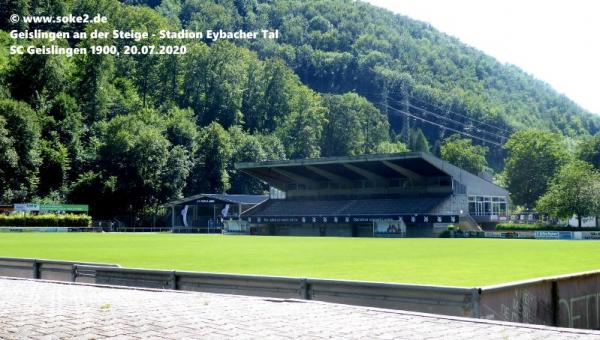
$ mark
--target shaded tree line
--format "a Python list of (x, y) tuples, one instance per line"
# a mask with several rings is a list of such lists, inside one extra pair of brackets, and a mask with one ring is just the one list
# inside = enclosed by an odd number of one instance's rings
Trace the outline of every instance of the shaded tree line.
[[(284, 61), (275, 57), (262, 60), (251, 50), (225, 41), (209, 45), (199, 41), (187, 43), (188, 53), (184, 55), (139, 56), (135, 55), (78, 55), (71, 58), (59, 55), (1, 55), (0, 62), (0, 145), (3, 156), (0, 162), (0, 198), (2, 202), (73, 202), (90, 204), (94, 216), (105, 217), (126, 214), (141, 218), (157, 212), (165, 201), (203, 192), (261, 193), (267, 189), (263, 183), (235, 171), (234, 162), (345, 155), (406, 150), (404, 145), (390, 138), (388, 118), (365, 98), (355, 93), (322, 95), (307, 87)], [(84, 27), (54, 27), (61, 30), (130, 29), (152, 32), (179, 27), (158, 11), (145, 7), (125, 5), (113, 0), (91, 1), (63, 2), (58, 8), (52, 3), (25, 2), (13, 6), (27, 6), (26, 12), (54, 15), (102, 12), (111, 18), (107, 24), (90, 24)], [(12, 44), (49, 44), (44, 40), (25, 42), (11, 39), (5, 28), (0, 33), (3, 52)], [(64, 46), (88, 46), (90, 41), (65, 41), (52, 42)], [(152, 43), (108, 39), (105, 43), (119, 45)]]

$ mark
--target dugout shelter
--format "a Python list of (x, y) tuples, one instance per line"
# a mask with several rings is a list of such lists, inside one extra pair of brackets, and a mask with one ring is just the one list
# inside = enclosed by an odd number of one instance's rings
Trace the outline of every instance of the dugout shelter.
[(269, 196), (263, 195), (244, 195), (222, 194), (199, 194), (168, 202), (165, 206), (169, 211), (169, 219), (172, 232), (179, 233), (221, 233), (224, 220), (236, 220), (240, 219), (243, 212), (267, 200)]

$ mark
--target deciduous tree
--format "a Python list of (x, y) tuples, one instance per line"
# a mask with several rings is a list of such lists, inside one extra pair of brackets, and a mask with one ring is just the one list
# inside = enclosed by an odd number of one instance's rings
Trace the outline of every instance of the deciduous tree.
[(478, 174), (484, 170), (487, 166), (486, 155), (488, 151), (488, 148), (478, 145), (474, 145), (471, 139), (462, 138), (457, 134), (455, 134), (444, 140), (440, 147), (440, 154), (441, 158), (453, 164), (474, 174)]
[(566, 219), (576, 216), (578, 221), (578, 227), (581, 227), (583, 217), (596, 215), (600, 215), (600, 173), (590, 164), (584, 161), (578, 160), (574, 160), (561, 167), (557, 174), (551, 180), (547, 191), (538, 201), (536, 207), (538, 211), (543, 212), (555, 217)]
[(507, 153), (505, 164), (504, 175), (508, 189), (515, 204), (533, 208), (536, 202), (547, 190), (549, 182), (569, 157), (563, 137), (558, 134), (537, 130), (522, 130), (513, 134), (504, 146)]
[(324, 103), (327, 108), (326, 117), (327, 121), (324, 128), (321, 146), (323, 156), (349, 156), (369, 153), (373, 153), (382, 142), (389, 141), (389, 125), (386, 116), (382, 115), (378, 109), (364, 98), (354, 93), (348, 93), (343, 95), (330, 95), (324, 96)]
[(598, 170), (600, 170), (600, 134), (596, 134), (595, 136), (589, 137), (581, 141), (577, 148), (577, 158), (585, 161), (591, 164)]

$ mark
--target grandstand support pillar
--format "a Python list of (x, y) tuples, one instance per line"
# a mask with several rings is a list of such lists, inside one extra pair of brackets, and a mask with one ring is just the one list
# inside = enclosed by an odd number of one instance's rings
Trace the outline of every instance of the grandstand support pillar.
[(241, 203), (238, 203), (238, 221), (241, 221), (241, 217), (242, 207)]
[(410, 146), (410, 119), (409, 115), (410, 103), (408, 97), (408, 91), (405, 84), (402, 87), (402, 93), (403, 99), (402, 103), (403, 105), (403, 109), (405, 113), (401, 133), (402, 138), (405, 143), (405, 144)]

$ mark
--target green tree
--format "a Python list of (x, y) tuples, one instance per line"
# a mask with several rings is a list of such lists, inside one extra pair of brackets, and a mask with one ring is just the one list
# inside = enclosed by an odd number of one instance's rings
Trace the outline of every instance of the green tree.
[[(292, 99), (296, 93), (296, 89), (299, 85), (298, 79), (282, 60), (278, 59), (270, 59), (262, 64), (262, 74), (259, 82), (249, 77), (249, 84), (248, 89), (255, 89), (254, 93), (251, 91), (246, 94), (249, 96), (256, 96), (260, 103), (254, 107), (254, 110), (248, 110), (248, 118), (246, 121), (250, 130), (270, 132), (276, 128), (278, 119), (290, 113)], [(260, 92), (256, 95), (258, 88)]]
[(186, 72), (183, 78), (183, 107), (188, 106), (192, 108), (201, 126), (206, 126), (215, 121), (226, 127), (242, 122), (244, 117), (241, 111), (243, 99), (244, 87), (247, 83), (248, 71), (248, 59), (252, 59), (252, 55), (247, 50), (239, 48), (228, 42), (219, 42), (209, 48), (205, 45), (199, 44), (189, 47), (190, 51), (185, 55), (184, 66)]
[(349, 93), (342, 95), (328, 95), (323, 97), (324, 103), (328, 110), (326, 116), (327, 122), (324, 128), (321, 144), (322, 156), (337, 156), (356, 155), (368, 153), (373, 153), (382, 142), (389, 141), (389, 125), (386, 116), (382, 115), (378, 109), (364, 98), (354, 93)]
[(183, 110), (175, 107), (169, 110), (166, 114), (165, 129), (166, 136), (172, 145), (178, 145), (184, 147), (190, 155), (194, 153), (197, 148), (198, 130), (192, 110)]
[(169, 154), (160, 180), (161, 184), (158, 197), (158, 203), (163, 203), (171, 200), (183, 198), (184, 190), (193, 167), (193, 161), (190, 153), (183, 145), (175, 145), (169, 150)]
[(578, 160), (574, 160), (561, 167), (559, 171), (551, 180), (547, 191), (538, 201), (536, 207), (538, 211), (543, 212), (555, 217), (566, 219), (576, 216), (578, 220), (578, 227), (581, 227), (582, 218), (588, 216), (596, 215), (600, 214), (600, 173), (590, 164), (584, 161)]
[(26, 29), (28, 24), (21, 20), (16, 23), (12, 23), (9, 19), (11, 15), (16, 14), (20, 16), (29, 15), (30, 0), (5, 0), (0, 7), (0, 30), (4, 30), (8, 31), (13, 29), (22, 30)]
[(70, 162), (67, 148), (58, 141), (48, 141), (44, 140), (41, 144), (41, 161), (39, 175), (39, 184), (37, 194), (43, 197), (54, 191), (62, 191), (70, 166)]
[(99, 174), (87, 176), (84, 180), (88, 183), (97, 183), (102, 191), (110, 194), (113, 211), (119, 209), (123, 212), (131, 213), (138, 218), (146, 217), (148, 212), (156, 212), (158, 205), (174, 197), (180, 196), (185, 182), (183, 178), (187, 177), (191, 166), (184, 147), (173, 147), (165, 135), (164, 121), (154, 110), (143, 110), (134, 114), (123, 116), (117, 116), (109, 121), (98, 124), (99, 136), (101, 143), (98, 147), (97, 158), (95, 165), (101, 170)]
[(411, 133), (410, 135), (410, 139), (409, 148), (413, 151), (422, 152), (426, 152), (427, 154), (430, 150), (429, 143), (422, 130), (419, 128)]
[(486, 155), (488, 151), (487, 147), (476, 145), (474, 145), (471, 139), (462, 138), (457, 134), (455, 134), (444, 140), (440, 147), (440, 154), (441, 158), (461, 168), (474, 174), (478, 174), (484, 170), (487, 166)]
[[(162, 69), (166, 64), (162, 62), (170, 58), (156, 54), (141, 54), (136, 54), (120, 55), (120, 57), (115, 59), (116, 67), (116, 71), (120, 74), (127, 74), (129, 79), (135, 84), (141, 100), (143, 107), (155, 107), (156, 101), (165, 99), (162, 92), (168, 87), (164, 85), (165, 80), (168, 84), (169, 79), (160, 79), (170, 75), (162, 73)], [(112, 20), (124, 31), (134, 30), (132, 31), (148, 32), (149, 38), (139, 41), (131, 40), (115, 39), (113, 43), (122, 48), (126, 45), (141, 48), (146, 45), (160, 45), (162, 41), (157, 37), (160, 30), (170, 29), (168, 21), (155, 10), (143, 6), (137, 7), (124, 6), (121, 9), (118, 16)]]
[(291, 104), (291, 113), (281, 118), (280, 123), (275, 133), (283, 143), (286, 149), (286, 154), (291, 158), (315, 158), (320, 156), (320, 141), (324, 124), (326, 120), (325, 115), (326, 110), (321, 104), (320, 96), (311, 90), (305, 87), (297, 87), (298, 92)]
[(6, 119), (2, 116), (0, 116), (0, 155), (2, 155), (0, 158), (0, 199), (6, 202), (11, 200), (13, 195), (11, 189), (11, 185), (13, 185), (11, 178), (18, 170), (18, 165), (19, 157), (15, 149), (15, 142), (11, 134), (6, 125)]
[[(104, 218), (112, 218), (127, 211), (128, 202), (120, 197), (116, 196), (117, 177), (108, 175), (105, 171), (97, 171), (89, 170), (79, 175), (70, 185), (66, 195), (68, 202), (84, 203), (89, 205), (91, 214), (95, 217)], [(124, 207), (117, 204), (126, 204)], [(120, 199), (118, 202), (114, 199)]]
[(56, 146), (61, 145), (65, 147), (67, 152), (64, 156), (68, 157), (68, 167), (62, 167), (68, 170), (67, 179), (76, 179), (83, 172), (88, 160), (94, 156), (86, 153), (84, 146), (82, 141), (87, 130), (84, 124), (82, 114), (75, 98), (63, 92), (60, 93), (49, 102), (44, 123), (44, 138), (50, 141)]
[(194, 166), (192, 174), (189, 178), (188, 186), (186, 190), (188, 194), (209, 193), (225, 193), (230, 187), (229, 175), (227, 169), (232, 152), (232, 148), (230, 138), (226, 130), (218, 122), (214, 122), (209, 125), (200, 131), (198, 139), (198, 149), (194, 158)]
[[(71, 73), (71, 62), (68, 57), (57, 55), (26, 54), (19, 57), (17, 63), (7, 76), (13, 98), (27, 102), (35, 109), (41, 108), (47, 98), (61, 92), (69, 84)], [(39, 41), (36, 45), (43, 45)]]
[(81, 104), (83, 114), (86, 123), (90, 125), (95, 122), (109, 118), (112, 107), (112, 103), (113, 97), (111, 95), (115, 87), (110, 82), (114, 75), (114, 56), (110, 55), (105, 55), (95, 54), (93, 55), (84, 55), (75, 57), (75, 61), (77, 65), (75, 74), (77, 97)]
[[(4, 187), (0, 188), (0, 193), (3, 198), (9, 201), (18, 200), (26, 200), (34, 195), (39, 181), (38, 176), (40, 161), (40, 141), (41, 130), (39, 120), (35, 113), (27, 103), (8, 99), (6, 100), (0, 100), (0, 117), (4, 122), (4, 135), (3, 148), (7, 150), (7, 168), (3, 169), (4, 177), (3, 182), (8, 184)], [(16, 152), (16, 164), (15, 161), (15, 154)]]
[(229, 190), (233, 193), (246, 194), (261, 194), (268, 190), (268, 186), (263, 182), (235, 169), (235, 163), (242, 162), (258, 162), (270, 160), (279, 160), (285, 158), (285, 151), (282, 144), (275, 136), (253, 135), (245, 133), (240, 127), (236, 126), (229, 129), (229, 133), (232, 146), (234, 146), (230, 164), (228, 170), (231, 186)]
[(236, 193), (248, 194), (253, 193), (263, 193), (267, 188), (264, 183), (242, 172), (235, 170), (235, 163), (242, 162), (259, 162), (267, 159), (267, 155), (260, 142), (255, 136), (246, 134), (238, 127), (232, 127), (229, 131), (231, 142), (235, 147), (231, 159), (231, 163), (228, 168), (228, 171), (231, 182), (231, 192)]
[(577, 158), (585, 161), (593, 165), (596, 169), (600, 170), (600, 134), (596, 134), (596, 135), (583, 140), (579, 144), (577, 148)]
[(406, 145), (407, 144), (405, 144), (401, 142), (395, 142), (385, 141), (381, 143), (380, 143), (374, 151), (374, 153), (397, 153), (406, 152), (410, 151)]
[(164, 16), (175, 23), (179, 23), (179, 17), (182, 7), (181, 1), (177, 0), (163, 0), (159, 6), (157, 7), (157, 11)]
[(518, 205), (523, 205), (529, 208), (533, 208), (536, 202), (547, 190), (549, 182), (568, 158), (568, 154), (564, 139), (561, 135), (533, 129), (518, 131), (512, 135), (504, 147), (507, 153), (505, 162), (504, 177), (513, 202)]

